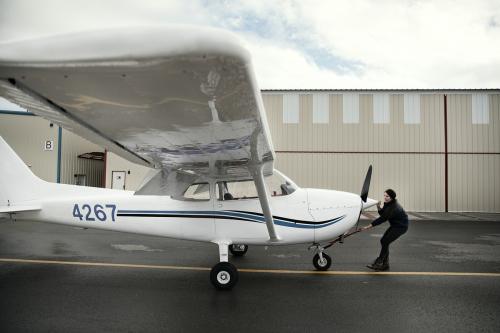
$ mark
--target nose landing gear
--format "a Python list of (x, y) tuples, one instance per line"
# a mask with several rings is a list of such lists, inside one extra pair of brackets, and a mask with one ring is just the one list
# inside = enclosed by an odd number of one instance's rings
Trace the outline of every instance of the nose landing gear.
[(313, 257), (313, 264), (317, 271), (325, 271), (329, 269), (332, 263), (332, 260), (330, 256), (325, 253), (318, 253)]
[(313, 260), (313, 264), (317, 271), (327, 271), (330, 267), (332, 263), (332, 260), (330, 256), (323, 252), (326, 249), (319, 244), (313, 244), (309, 249), (315, 248), (315, 249), (317, 253), (314, 255)]
[(333, 260), (323, 251), (332, 246), (336, 243), (343, 243), (345, 238), (355, 234), (364, 230), (361, 228), (339, 236), (337, 238), (323, 246), (321, 244), (317, 243), (312, 244), (308, 249), (315, 249), (316, 253), (313, 258), (313, 264), (316, 269), (320, 271), (325, 271), (329, 269)]

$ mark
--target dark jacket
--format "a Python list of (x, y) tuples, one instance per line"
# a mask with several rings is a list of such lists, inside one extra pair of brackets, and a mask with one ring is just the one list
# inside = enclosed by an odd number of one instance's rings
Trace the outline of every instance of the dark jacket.
[(380, 217), (375, 220), (371, 223), (372, 226), (376, 226), (388, 220), (392, 228), (393, 227), (408, 228), (408, 217), (406, 213), (400, 204), (395, 199), (388, 202), (390, 203), (385, 203), (383, 208), (377, 210), (380, 216)]

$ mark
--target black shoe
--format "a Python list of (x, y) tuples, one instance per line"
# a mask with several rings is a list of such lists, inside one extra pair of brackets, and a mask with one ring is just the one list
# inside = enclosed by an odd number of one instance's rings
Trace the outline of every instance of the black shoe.
[(379, 270), (381, 271), (385, 271), (389, 270), (389, 257), (387, 257), (389, 256), (385, 257)]
[(375, 270), (380, 271), (385, 271), (389, 270), (389, 265), (384, 263), (381, 265)]
[(365, 266), (367, 267), (374, 270), (380, 270), (380, 268), (381, 268), (383, 264), (381, 259), (379, 258), (377, 258), (372, 264)]

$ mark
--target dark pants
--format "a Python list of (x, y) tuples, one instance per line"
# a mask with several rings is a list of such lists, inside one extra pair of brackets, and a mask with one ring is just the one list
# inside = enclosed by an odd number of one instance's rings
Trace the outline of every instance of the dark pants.
[(394, 241), (397, 239), (406, 232), (408, 228), (402, 227), (394, 227), (390, 226), (386, 231), (380, 241), (382, 246), (381, 251), (379, 257), (380, 260), (387, 261), (389, 256), (389, 245)]

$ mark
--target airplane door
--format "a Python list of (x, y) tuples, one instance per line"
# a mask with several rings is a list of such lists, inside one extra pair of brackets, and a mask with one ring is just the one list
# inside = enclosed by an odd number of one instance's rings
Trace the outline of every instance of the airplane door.
[(181, 229), (186, 238), (190, 239), (203, 241), (212, 240), (215, 234), (215, 228), (213, 212), (214, 199), (211, 193), (209, 183), (196, 183), (191, 185), (190, 185), (183, 195), (182, 200), (179, 200), (177, 204), (176, 210), (182, 219), (181, 223), (182, 227)]
[(253, 180), (246, 180), (248, 181), (218, 182), (216, 188), (215, 209), (217, 213), (215, 220), (217, 238), (222, 239), (226, 238), (236, 243), (240, 243), (245, 244), (254, 241), (264, 241), (269, 238), (267, 230), (266, 224), (262, 222), (262, 211), (255, 186)]

